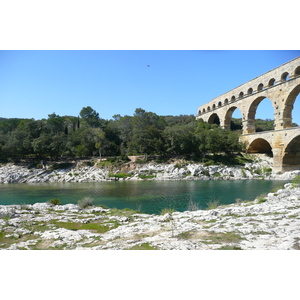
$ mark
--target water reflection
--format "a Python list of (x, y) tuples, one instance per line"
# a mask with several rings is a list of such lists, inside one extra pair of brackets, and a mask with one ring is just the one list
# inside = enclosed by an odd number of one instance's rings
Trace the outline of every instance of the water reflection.
[(283, 185), (287, 181), (243, 180), (241, 181), (130, 181), (86, 183), (64, 183), (22, 184), (0, 184), (0, 204), (23, 204), (27, 203), (32, 204), (38, 202), (46, 202), (53, 198), (59, 198), (62, 204), (75, 203), (79, 200), (85, 197), (93, 197), (95, 205), (104, 205), (110, 208), (116, 207), (121, 209), (125, 208), (138, 209), (146, 213), (154, 213), (159, 214), (163, 208), (171, 208), (178, 211), (182, 211), (186, 210), (193, 204), (197, 205), (199, 209), (206, 209), (209, 202), (217, 200), (222, 204), (227, 204), (234, 203), (237, 198), (244, 200), (253, 200), (259, 195), (263, 193), (267, 193)]

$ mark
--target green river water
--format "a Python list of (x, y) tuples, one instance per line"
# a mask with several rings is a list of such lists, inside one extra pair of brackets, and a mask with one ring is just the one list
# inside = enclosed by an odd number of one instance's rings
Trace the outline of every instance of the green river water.
[(209, 202), (217, 200), (221, 204), (227, 204), (234, 203), (237, 198), (244, 200), (253, 200), (258, 196), (262, 194), (266, 194), (283, 186), (287, 181), (249, 180), (238, 180), (226, 181), (219, 180), (215, 181), (130, 181), (108, 182), (86, 183), (55, 183), (33, 184), (0, 184), (0, 205), (21, 204), (33, 204), (39, 202), (46, 202), (54, 198), (59, 198), (62, 204), (75, 203), (79, 200), (85, 197), (92, 197), (94, 205), (103, 205), (109, 208), (116, 208), (120, 209), (127, 208), (138, 210), (145, 213), (158, 214), (165, 208), (169, 208), (179, 211), (183, 211), (187, 210), (191, 202), (197, 203), (199, 209), (206, 209)]

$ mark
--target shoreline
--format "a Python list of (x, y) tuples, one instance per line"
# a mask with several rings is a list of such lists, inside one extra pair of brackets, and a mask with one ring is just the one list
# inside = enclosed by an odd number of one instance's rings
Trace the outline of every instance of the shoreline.
[(254, 179), (273, 180), (292, 180), (296, 175), (300, 175), (300, 170), (274, 174), (271, 169), (272, 159), (264, 155), (256, 155), (255, 162), (247, 163), (243, 166), (236, 166), (214, 165), (206, 166), (201, 163), (194, 163), (182, 161), (171, 163), (157, 163), (153, 162), (141, 164), (133, 162), (128, 163), (118, 166), (109, 166), (111, 167), (99, 166), (96, 161), (92, 166), (86, 165), (86, 162), (75, 164), (70, 163), (65, 167), (53, 169), (50, 168), (46, 169), (30, 168), (27, 166), (17, 165), (10, 163), (0, 166), (0, 183), (23, 183), (66, 182), (94, 182), (116, 180), (250, 180)]
[[(81, 209), (78, 204), (55, 205), (48, 203), (42, 203), (15, 205), (0, 205), (0, 250), (29, 250), (33, 249), (70, 250), (182, 250), (300, 250), (300, 186), (296, 184), (286, 183), (282, 189), (257, 198), (253, 200), (227, 205), (222, 205), (210, 210), (201, 210), (178, 212), (168, 212), (163, 215), (146, 214), (128, 209), (121, 210), (104, 208), (100, 206), (91, 206)], [(201, 164), (134, 164), (131, 168), (115, 170), (116, 174), (126, 173), (132, 175), (119, 180), (230, 180), (249, 179), (254, 180), (267, 179), (289, 180), (300, 174), (300, 170), (274, 175), (264, 172), (254, 172), (254, 170), (268, 170), (269, 162), (268, 158), (263, 158), (258, 161), (241, 167), (211, 166), (206, 167)], [(77, 166), (73, 168), (52, 170), (30, 169), (26, 167), (10, 164), (0, 167), (0, 183), (4, 184), (22, 182), (26, 183), (77, 182), (97, 182), (111, 179), (108, 175), (111, 171), (92, 166)], [(146, 178), (138, 178), (142, 174), (156, 177)], [(207, 174), (199, 174), (201, 170)], [(99, 177), (94, 176), (98, 173)]]
[(119, 210), (93, 206), (82, 208), (75, 204), (59, 205), (52, 205), (48, 203), (38, 203), (31, 205), (0, 205), (0, 249), (5, 250), (41, 249), (64, 250), (122, 250), (126, 249), (133, 250), (252, 250), (300, 250), (300, 186), (288, 182), (282, 189), (251, 201), (227, 205), (223, 205), (211, 210), (202, 210), (167, 213), (163, 215), (153, 215), (141, 213), (127, 209)]

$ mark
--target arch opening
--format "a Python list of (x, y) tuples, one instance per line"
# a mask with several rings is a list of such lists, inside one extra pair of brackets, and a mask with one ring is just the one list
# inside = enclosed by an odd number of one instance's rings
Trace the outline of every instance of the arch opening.
[(270, 79), (268, 83), (268, 87), (271, 87), (275, 85), (276, 84), (276, 80), (273, 78), (271, 79)]
[(218, 103), (218, 107), (221, 107), (222, 106), (222, 102), (220, 100)]
[(300, 76), (300, 66), (299, 66), (295, 69), (294, 76)]
[(229, 102), (230, 101), (226, 98), (224, 102), (224, 103), (226, 106)]
[(237, 107), (233, 106), (234, 107), (230, 107), (226, 113), (224, 123), (224, 127), (225, 129), (236, 130), (242, 130), (242, 115), (240, 111)]
[(220, 125), (220, 121), (219, 116), (215, 113), (213, 113), (209, 118), (208, 120), (208, 124), (215, 124)]
[(257, 91), (260, 91), (264, 90), (264, 85), (261, 83), (260, 83), (257, 88)]
[(239, 99), (242, 99), (244, 97), (244, 93), (242, 92), (240, 92), (239, 95)]
[(300, 89), (300, 84), (294, 88), (290, 93), (287, 98), (283, 112), (283, 116), (282, 123), (283, 128), (287, 128), (291, 127), (298, 126), (300, 125), (300, 118), (299, 114), (296, 113), (299, 112), (300, 106), (300, 95), (299, 97)]
[(286, 81), (290, 79), (289, 77), (289, 73), (288, 72), (284, 72), (281, 76), (281, 81), (285, 82)]
[(247, 153), (264, 153), (271, 157), (273, 157), (272, 149), (270, 144), (269, 143), (269, 142), (264, 139), (260, 138), (257, 138), (250, 144), (247, 150)]
[(232, 96), (231, 99), (231, 103), (235, 102), (236, 99), (235, 96)]
[(286, 148), (284, 158), (283, 156), (282, 166), (285, 171), (290, 170), (300, 170), (300, 135), (299, 135), (290, 142)]
[(251, 88), (249, 88), (247, 92), (248, 96), (249, 95), (253, 94), (253, 89)]
[(295, 127), (300, 126), (300, 114), (299, 116), (300, 108), (300, 93), (299, 93), (296, 98), (294, 102), (292, 114), (292, 127)]
[(274, 130), (274, 109), (272, 105), (272, 103), (270, 99), (265, 97), (266, 96), (262, 96), (257, 98), (252, 102), (252, 103), (249, 109), (248, 114), (248, 131), (249, 133), (265, 131)]

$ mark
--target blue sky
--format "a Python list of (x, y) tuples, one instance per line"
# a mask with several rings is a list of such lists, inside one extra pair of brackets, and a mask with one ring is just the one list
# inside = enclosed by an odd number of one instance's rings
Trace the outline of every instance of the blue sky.
[[(114, 114), (127, 115), (133, 115), (135, 108), (141, 108), (163, 115), (196, 114), (198, 106), (204, 104), (214, 98), (290, 60), (300, 56), (300, 51), (278, 50), (248, 50), (223, 51), (219, 50), (179, 50), (134, 50), (62, 51), (8, 51), (2, 50), (0, 54), (0, 117), (10, 118), (14, 117), (39, 119), (46, 118), (53, 112), (61, 116), (68, 115), (77, 116), (83, 107), (90, 106), (98, 112), (101, 118), (110, 119)], [(258, 108), (257, 117), (262, 118), (273, 118), (272, 107), (266, 98)], [(292, 120), (300, 124), (300, 117), (295, 115), (295, 110), (299, 112), (300, 100), (297, 98)], [(234, 116), (239, 117), (237, 112)]]

